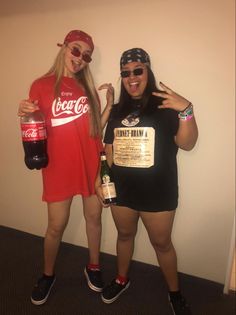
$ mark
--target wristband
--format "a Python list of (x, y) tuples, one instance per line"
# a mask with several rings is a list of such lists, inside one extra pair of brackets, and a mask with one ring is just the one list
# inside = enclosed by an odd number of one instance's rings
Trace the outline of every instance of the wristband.
[(189, 103), (189, 104), (184, 110), (179, 112), (178, 117), (179, 119), (187, 121), (185, 120), (189, 120), (192, 119), (193, 115), (193, 107), (192, 103)]

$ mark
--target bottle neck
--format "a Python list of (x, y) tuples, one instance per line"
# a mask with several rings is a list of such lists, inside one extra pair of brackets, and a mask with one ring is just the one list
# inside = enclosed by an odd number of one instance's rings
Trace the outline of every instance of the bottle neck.
[(105, 155), (101, 155), (101, 161), (106, 161), (106, 156)]

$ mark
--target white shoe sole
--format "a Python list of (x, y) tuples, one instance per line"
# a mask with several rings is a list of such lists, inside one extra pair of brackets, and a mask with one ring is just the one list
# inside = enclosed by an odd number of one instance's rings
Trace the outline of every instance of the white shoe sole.
[(103, 297), (103, 295), (101, 295), (102, 301), (107, 304), (111, 304), (112, 303), (116, 300), (118, 299), (118, 298), (124, 291), (128, 289), (130, 285), (130, 280), (126, 285), (114, 298), (110, 299), (109, 300)]
[(48, 293), (44, 299), (39, 301), (38, 300), (34, 300), (31, 296), (31, 302), (35, 305), (40, 305), (44, 304), (47, 300), (51, 291), (52, 288), (56, 280), (56, 277), (55, 277), (49, 289)]
[(84, 272), (87, 282), (88, 285), (90, 289), (91, 289), (96, 292), (102, 292), (102, 289), (104, 288), (99, 288), (93, 285), (90, 281), (88, 274), (86, 270), (86, 268), (85, 266)]

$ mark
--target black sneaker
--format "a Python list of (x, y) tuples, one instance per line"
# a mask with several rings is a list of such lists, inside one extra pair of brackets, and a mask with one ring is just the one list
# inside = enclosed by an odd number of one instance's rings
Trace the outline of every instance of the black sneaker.
[(54, 284), (56, 279), (55, 275), (51, 277), (43, 275), (38, 281), (36, 285), (34, 286), (31, 297), (31, 302), (36, 305), (40, 305), (45, 303), (47, 300), (51, 290)]
[(171, 299), (169, 295), (170, 306), (171, 304), (172, 310), (174, 315), (192, 315), (192, 313), (189, 306), (186, 301), (184, 297), (180, 296), (180, 297), (173, 298)]
[(86, 266), (84, 270), (84, 272), (89, 288), (97, 292), (101, 292), (103, 288), (104, 284), (102, 280), (102, 275), (100, 270), (91, 270)]
[(113, 302), (129, 287), (130, 283), (130, 281), (122, 285), (115, 281), (117, 280), (115, 278), (110, 284), (103, 289), (101, 296), (103, 302), (109, 304)]

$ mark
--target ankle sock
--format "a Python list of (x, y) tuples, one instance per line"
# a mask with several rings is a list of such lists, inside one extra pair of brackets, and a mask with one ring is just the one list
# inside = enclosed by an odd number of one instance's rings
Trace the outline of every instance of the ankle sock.
[(93, 264), (89, 263), (87, 266), (88, 269), (91, 270), (96, 271), (100, 270), (100, 265), (98, 264)]
[(116, 280), (117, 283), (123, 285), (124, 285), (128, 282), (128, 278), (126, 277), (122, 277), (124, 276), (117, 275)]

